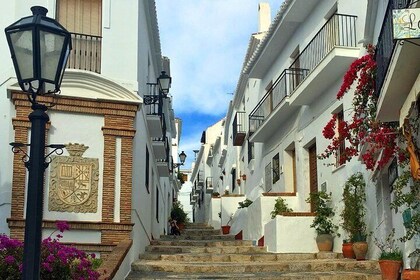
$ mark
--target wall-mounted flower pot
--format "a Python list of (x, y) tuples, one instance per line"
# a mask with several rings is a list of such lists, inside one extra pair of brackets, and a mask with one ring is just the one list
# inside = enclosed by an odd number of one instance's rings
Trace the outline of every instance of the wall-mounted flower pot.
[(230, 227), (232, 226), (226, 225), (225, 226), (221, 226), (222, 230), (222, 232), (225, 236), (226, 235), (230, 233)]

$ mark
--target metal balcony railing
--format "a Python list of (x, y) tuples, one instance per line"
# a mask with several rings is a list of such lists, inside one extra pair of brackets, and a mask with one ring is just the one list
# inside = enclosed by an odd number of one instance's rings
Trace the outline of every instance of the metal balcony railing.
[(211, 177), (207, 177), (206, 180), (206, 189), (210, 189), (213, 188), (213, 178)]
[(160, 92), (158, 84), (148, 83), (148, 94), (143, 96), (145, 109), (147, 115), (157, 115), (162, 116), (163, 114), (163, 94)]
[(309, 74), (327, 55), (331, 50), (338, 46), (345, 47), (357, 47), (356, 28), (356, 16), (339, 14), (334, 14), (324, 25), (295, 60), (289, 68), (300, 69), (307, 69)]
[(285, 69), (273, 84), (271, 88), (267, 92), (256, 106), (249, 116), (249, 132), (254, 133), (263, 123), (270, 114), (286, 97), (290, 95), (292, 91), (296, 88), (300, 81), (304, 79), (309, 71), (308, 69)]
[(245, 121), (246, 117), (246, 112), (237, 112), (234, 119), (233, 124), (233, 140), (234, 146), (242, 146), (246, 133)]
[(286, 97), (291, 95), (299, 85), (316, 67), (328, 54), (332, 50), (337, 46), (346, 47), (357, 47), (356, 34), (356, 16), (339, 14), (335, 14), (327, 21), (314, 37), (296, 58), (289, 68), (284, 70), (273, 84), (254, 109), (249, 116), (249, 130), (250, 134), (254, 133), (263, 123), (271, 113)]
[(74, 69), (85, 70), (94, 72), (101, 73), (101, 50), (102, 38), (101, 36), (97, 36), (78, 33), (71, 33), (72, 47), (66, 67), (70, 69)]
[(401, 9), (406, 8), (410, 5), (410, 0), (389, 0), (387, 8), (378, 40), (377, 47), (376, 45), (375, 59), (377, 64), (377, 68), (375, 90), (376, 96), (379, 97), (391, 59), (396, 43), (396, 42), (393, 38), (393, 9)]

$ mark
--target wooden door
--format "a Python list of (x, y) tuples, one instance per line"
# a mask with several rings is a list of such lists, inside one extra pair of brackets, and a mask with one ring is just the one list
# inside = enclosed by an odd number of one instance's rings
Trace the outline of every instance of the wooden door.
[[(317, 159), (316, 144), (314, 144), (308, 149), (309, 153), (309, 167), (310, 187), (310, 193), (318, 192), (318, 188), (317, 169)], [(311, 205), (311, 212), (315, 212), (315, 206), (312, 202)]]

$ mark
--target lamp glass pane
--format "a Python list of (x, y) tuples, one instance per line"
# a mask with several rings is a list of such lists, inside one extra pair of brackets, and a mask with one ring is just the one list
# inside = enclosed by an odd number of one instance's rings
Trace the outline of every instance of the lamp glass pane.
[(159, 82), (160, 88), (163, 92), (167, 93), (169, 90), (170, 78), (168, 77), (166, 78), (159, 78)]
[(32, 78), (34, 74), (33, 69), (33, 55), (32, 34), (31, 30), (25, 30), (16, 32), (10, 34), (13, 49), (18, 68), (16, 71), (19, 71), (22, 79), (28, 79)]
[(64, 36), (44, 31), (40, 31), (40, 46), (41, 68), (41, 78), (54, 83), (57, 71), (61, 72), (61, 68), (59, 65), (62, 49), (63, 51), (63, 45), (65, 40)]

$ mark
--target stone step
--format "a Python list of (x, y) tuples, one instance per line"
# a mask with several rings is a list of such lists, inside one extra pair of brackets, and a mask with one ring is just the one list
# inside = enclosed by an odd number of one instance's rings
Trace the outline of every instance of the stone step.
[(195, 229), (185, 228), (182, 233), (182, 234), (191, 235), (201, 236), (214, 235), (219, 235), (221, 234), (221, 230), (211, 228), (207, 229)]
[(209, 273), (201, 274), (193, 273), (187, 274), (179, 273), (157, 272), (150, 272), (146, 273), (137, 271), (133, 271), (126, 279), (129, 280), (152, 279), (158, 280), (169, 279), (242, 279), (265, 280), (382, 280), (382, 276), (375, 271), (354, 272), (348, 271), (322, 272), (301, 272), (297, 273), (283, 272), (273, 272), (269, 273), (265, 272), (251, 273), (235, 273), (227, 274)]
[(226, 240), (228, 241), (220, 240), (152, 240), (151, 245), (174, 246), (188, 246), (207, 247), (211, 247), (232, 246), (252, 246), (252, 241), (248, 240)]
[(359, 272), (379, 273), (379, 266), (377, 261), (359, 261), (346, 259), (334, 260), (322, 260), (317, 259), (313, 260), (281, 261), (259, 263), (247, 262), (236, 263), (216, 262), (211, 262), (207, 263), (199, 262), (183, 262), (165, 261), (143, 260), (138, 260), (132, 264), (132, 271), (150, 272), (157, 271), (183, 273), (248, 273), (271, 272), (303, 273), (316, 272), (339, 272), (337, 271)]
[(243, 254), (262, 253), (266, 252), (266, 247), (246, 246), (232, 246), (210, 247), (184, 246), (167, 245), (152, 245), (146, 247), (146, 252), (163, 253), (169, 254), (186, 253), (195, 253), (199, 254), (202, 253), (225, 254)]
[(210, 235), (206, 236), (194, 235), (183, 234), (179, 235), (162, 235), (160, 239), (159, 240), (206, 240), (212, 240), (216, 241), (223, 240), (235, 240), (235, 237), (231, 235)]
[(187, 224), (186, 223), (185, 228), (190, 229), (212, 229), (214, 228), (206, 224), (200, 223), (189, 223), (191, 224)]
[[(143, 255), (139, 258), (147, 260), (161, 260), (165, 261), (186, 262), (262, 262), (285, 261), (312, 260), (321, 257), (316, 255), (318, 254), (306, 253), (308, 254), (300, 253), (281, 254), (271, 253), (255, 253), (231, 254), (227, 253), (223, 254), (213, 253), (196, 253), (192, 254), (190, 253), (170, 254), (148, 253)], [(330, 259), (336, 258), (340, 258), (342, 254), (334, 253), (327, 257)], [(327, 258), (324, 254), (321, 258)]]

